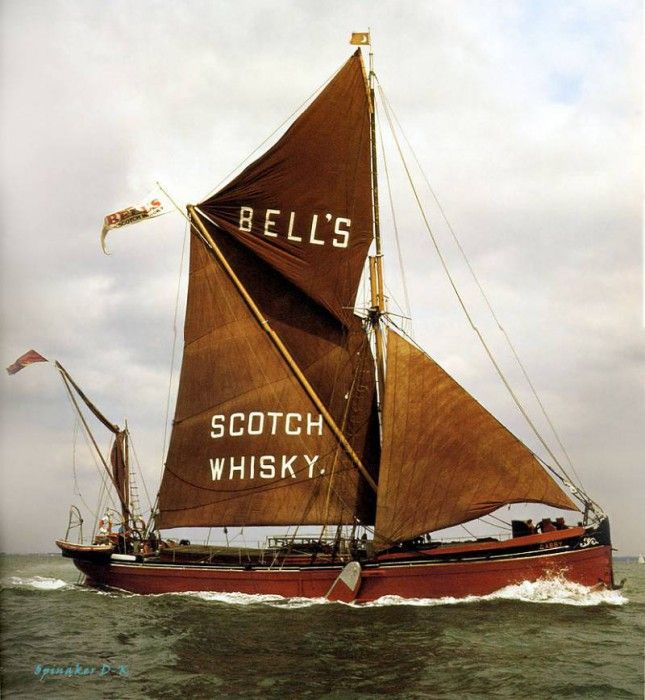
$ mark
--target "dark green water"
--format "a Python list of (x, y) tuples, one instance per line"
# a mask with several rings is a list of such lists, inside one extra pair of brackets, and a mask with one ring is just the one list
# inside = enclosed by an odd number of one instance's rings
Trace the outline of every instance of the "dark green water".
[[(617, 578), (628, 578), (624, 592), (590, 592), (570, 584), (547, 582), (510, 588), (500, 594), (465, 602), (445, 601), (385, 602), (361, 608), (326, 603), (208, 594), (144, 596), (102, 593), (76, 586), (73, 565), (57, 556), (1, 556), (2, 668), (2, 697), (13, 698), (372, 698), (632, 698), (643, 698), (643, 646), (645, 638), (645, 565), (617, 564)], [(79, 675), (53, 675), (47, 672), (68, 669)]]

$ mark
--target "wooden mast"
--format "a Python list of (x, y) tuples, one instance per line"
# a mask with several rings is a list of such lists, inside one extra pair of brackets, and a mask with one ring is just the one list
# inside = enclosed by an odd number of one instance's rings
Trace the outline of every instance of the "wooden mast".
[(377, 381), (379, 404), (379, 414), (382, 410), (383, 398), (385, 386), (385, 358), (384, 339), (380, 321), (386, 310), (385, 303), (382, 260), (382, 247), (381, 242), (378, 191), (377, 153), (376, 138), (376, 124), (373, 57), (370, 34), (368, 34), (370, 43), (368, 87), (370, 111), (371, 150), (372, 194), (375, 247), (375, 255), (369, 258), (371, 305), (369, 312), (369, 319), (375, 335), (375, 342), (377, 373)]

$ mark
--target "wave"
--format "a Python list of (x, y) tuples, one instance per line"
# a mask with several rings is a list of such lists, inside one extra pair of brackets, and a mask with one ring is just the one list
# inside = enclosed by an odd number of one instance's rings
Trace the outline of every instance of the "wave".
[(9, 578), (10, 585), (14, 587), (28, 587), (43, 591), (58, 590), (66, 588), (73, 588), (72, 584), (69, 583), (60, 579), (47, 577), (37, 576), (23, 578), (14, 576)]
[(603, 588), (589, 587), (559, 578), (541, 579), (533, 582), (527, 581), (505, 587), (488, 595), (479, 596), (428, 598), (404, 598), (394, 595), (385, 596), (373, 601), (362, 603), (333, 603), (323, 598), (287, 598), (277, 595), (209, 592), (187, 592), (179, 595), (197, 598), (205, 601), (237, 605), (264, 605), (273, 607), (298, 608), (319, 605), (344, 605), (348, 607), (360, 608), (396, 606), (427, 606), (460, 605), (499, 600), (541, 604), (556, 604), (587, 607), (601, 605), (625, 605), (629, 600), (618, 590), (610, 590)]
[[(523, 582), (507, 586), (490, 594), (482, 596), (427, 598), (404, 598), (394, 595), (387, 595), (373, 601), (362, 603), (332, 603), (324, 598), (286, 597), (275, 594), (256, 594), (213, 592), (188, 592), (155, 594), (154, 597), (179, 596), (199, 599), (206, 602), (220, 603), (239, 606), (258, 605), (291, 609), (323, 605), (344, 605), (351, 608), (361, 608), (399, 606), (423, 606), (466, 605), (474, 603), (492, 601), (513, 601), (538, 604), (555, 604), (588, 607), (603, 605), (621, 606), (629, 601), (619, 590), (583, 586), (559, 577)], [(11, 587), (26, 587), (43, 591), (71, 589), (82, 590), (76, 585), (57, 578), (37, 576), (23, 578), (14, 576), (9, 579)], [(126, 591), (85, 588), (83, 590), (96, 594), (112, 596), (135, 596), (139, 595)]]
[(587, 607), (604, 604), (609, 605), (625, 605), (629, 600), (618, 590), (610, 590), (603, 588), (589, 587), (569, 581), (563, 578), (552, 578), (533, 581), (525, 581), (518, 584), (509, 585), (490, 594), (482, 596), (468, 596), (460, 598), (446, 597), (432, 599), (412, 598), (407, 599), (396, 596), (385, 596), (374, 601), (362, 604), (362, 607), (379, 607), (392, 605), (433, 606), (444, 605), (467, 604), (481, 602), (502, 600), (541, 604), (557, 604)]
[(212, 592), (186, 592), (178, 594), (171, 594), (195, 598), (209, 602), (213, 602), (244, 606), (249, 605), (256, 605), (260, 604), (272, 607), (297, 608), (330, 603), (325, 598), (285, 597), (275, 594), (254, 594), (234, 593)]

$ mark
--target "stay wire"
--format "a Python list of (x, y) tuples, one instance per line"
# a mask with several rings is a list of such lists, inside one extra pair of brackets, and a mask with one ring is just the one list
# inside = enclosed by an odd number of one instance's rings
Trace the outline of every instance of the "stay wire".
[(379, 112), (376, 112), (376, 120), (386, 181), (388, 197), (397, 253), (400, 274), (402, 282), (404, 296), (405, 308), (404, 314), (410, 318), (410, 330), (413, 334), (413, 327), (411, 317), (411, 307), (407, 283), (404, 271), (404, 266), (398, 226), (397, 222), (387, 161)]
[[(185, 255), (186, 245), (190, 224), (188, 219), (184, 213), (161, 185), (158, 181), (156, 184), (160, 189), (169, 199), (179, 213), (183, 215), (186, 221), (180, 261), (174, 312), (173, 317), (173, 338), (170, 362), (168, 388), (164, 421), (164, 429), (161, 456), (161, 474), (163, 475), (165, 460), (170, 406), (172, 395), (173, 372), (175, 361), (177, 341), (177, 324), (181, 286)], [(158, 508), (159, 497), (158, 492), (154, 502), (154, 505), (151, 506), (150, 517), (146, 530), (145, 537), (151, 531), (154, 518)], [(150, 501), (142, 474), (142, 479), (148, 500)]]
[[(94, 536), (98, 522), (98, 515), (103, 509), (102, 504), (105, 497), (106, 507), (108, 500), (112, 507), (115, 508), (115, 502), (110, 489), (108, 486), (106, 474), (99, 464), (97, 453), (105, 466), (105, 461), (95, 441), (90, 439), (89, 428), (86, 423), (78, 405), (74, 400), (62, 374), (61, 375), (65, 385), (67, 398), (75, 415), (75, 434), (77, 431), (79, 422), (84, 428), (82, 432), (86, 445), (99, 475), (101, 484), (99, 490), (98, 501), (95, 511), (86, 503), (79, 490), (78, 494), (83, 504), (93, 517), (94, 523), (92, 530), (92, 540)], [(76, 479), (76, 440), (74, 440), (74, 452), (73, 461), (74, 476)]]
[(81, 492), (78, 480), (77, 467), (77, 441), (80, 422), (76, 415), (74, 424), (73, 437), (72, 462), (74, 488), (74, 492), (79, 498), (86, 509), (95, 519), (98, 519), (98, 513), (95, 513), (85, 500)]
[[(67, 392), (68, 399), (74, 410), (84, 429), (83, 433), (86, 443), (104, 485), (107, 489), (106, 476), (110, 471), (106, 459), (104, 458), (79, 406), (73, 395), (64, 375), (59, 372)], [(100, 468), (97, 458), (99, 458), (104, 469)], [(114, 501), (110, 493), (110, 500), (114, 506)]]
[(175, 361), (177, 341), (177, 324), (181, 286), (184, 263), (185, 253), (189, 227), (188, 223), (186, 223), (181, 253), (173, 319), (173, 338), (170, 363), (169, 379), (164, 422), (164, 428), (161, 459), (162, 463), (162, 471), (166, 450), (169, 413), (172, 394), (173, 373)]
[[(471, 264), (469, 259), (434, 190), (426, 174), (399, 121), (383, 91), (379, 84), (380, 95), (387, 112), (389, 110), (401, 134), (407, 145), (441, 215), (479, 291), (496, 325), (503, 336), (531, 391), (558, 445), (577, 480), (577, 485), (582, 493), (584, 493), (580, 479), (572, 460), (559, 435), (541, 399), (535, 386), (529, 376), (528, 372), (506, 330), (502, 325), (493, 307), (491, 302)], [(570, 481), (574, 481), (566, 473), (558, 461), (555, 461)]]
[(137, 453), (135, 447), (134, 440), (131, 433), (128, 430), (129, 445), (136, 462), (138, 471), (150, 511), (152, 512), (152, 503), (143, 474), (140, 461)]
[[(579, 500), (585, 505), (592, 501), (580, 489), (580, 491), (566, 479), (551, 465), (542, 459), (527, 447), (527, 448), (551, 474), (570, 488), (573, 496)], [(519, 409), (535, 433), (537, 431), (516, 398), (504, 376), (492, 356), (478, 330), (474, 329), (487, 352), (490, 359)], [(423, 354), (427, 356), (427, 354), (410, 335), (389, 316), (384, 318), (387, 323), (393, 327)], [(546, 446), (538, 433), (536, 433), (538, 438), (549, 452), (548, 446)], [(455, 289), (455, 291), (461, 303), (461, 299)], [(440, 252), (438, 257), (442, 258)]]
[[(550, 471), (558, 476), (563, 481), (573, 482), (571, 478), (561, 464), (540, 433), (512, 388), (501, 368), (493, 356), (492, 352), (475, 323), (463, 299), (449, 270), (446, 262), (430, 224), (413, 181), (407, 162), (404, 157), (398, 137), (395, 129), (387, 102), (384, 97), (382, 89), (379, 84), (379, 90), (384, 107), (386, 116), (400, 157), (422, 218), (444, 271), (463, 311), (472, 329), (475, 333), (509, 394), (539, 441), (562, 473), (558, 474), (553, 467), (549, 466)], [(581, 488), (581, 493), (586, 496)]]

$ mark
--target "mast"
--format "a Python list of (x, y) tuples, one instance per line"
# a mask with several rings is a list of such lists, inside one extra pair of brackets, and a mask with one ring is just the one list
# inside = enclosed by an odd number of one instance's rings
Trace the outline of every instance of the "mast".
[(371, 305), (369, 312), (369, 321), (375, 335), (375, 341), (379, 406), (379, 412), (382, 412), (383, 397), (385, 386), (385, 355), (383, 331), (381, 325), (380, 320), (385, 312), (385, 301), (383, 275), (378, 192), (378, 180), (376, 134), (376, 110), (374, 85), (373, 54), (370, 34), (368, 34), (370, 44), (368, 86), (370, 114), (371, 159), (373, 217), (374, 225), (375, 255), (369, 258)]

